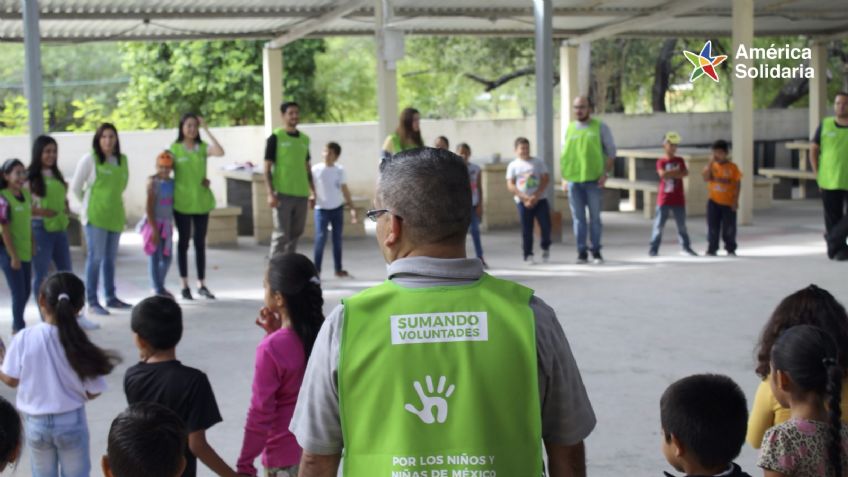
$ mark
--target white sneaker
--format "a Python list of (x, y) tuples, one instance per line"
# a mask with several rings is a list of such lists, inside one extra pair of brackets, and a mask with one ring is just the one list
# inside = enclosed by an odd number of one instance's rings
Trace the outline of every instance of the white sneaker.
[(535, 265), (536, 263), (533, 255), (529, 255), (524, 259), (524, 263), (527, 265)]
[(80, 315), (78, 318), (78, 323), (80, 327), (84, 330), (95, 330), (100, 328), (100, 325), (90, 320), (84, 315)]
[(548, 250), (543, 250), (542, 257), (542, 259), (544, 263), (548, 263), (549, 261), (550, 255), (550, 251)]

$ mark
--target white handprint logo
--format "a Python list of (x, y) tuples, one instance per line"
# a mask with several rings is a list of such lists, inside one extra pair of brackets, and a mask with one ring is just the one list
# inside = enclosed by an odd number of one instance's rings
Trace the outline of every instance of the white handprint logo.
[[(448, 412), (448, 404), (446, 398), (450, 397), (456, 387), (452, 383), (445, 392), (446, 376), (441, 376), (439, 380), (438, 387), (434, 389), (432, 378), (428, 374), (425, 378), (428, 394), (425, 394), (419, 381), (414, 381), (413, 385), (419, 396), (422, 406), (421, 410), (416, 409), (414, 405), (410, 404), (405, 405), (406, 410), (416, 415), (426, 424), (433, 424), (434, 422), (443, 423), (446, 421)], [(434, 418), (433, 411), (434, 406), (436, 409), (436, 415)]]

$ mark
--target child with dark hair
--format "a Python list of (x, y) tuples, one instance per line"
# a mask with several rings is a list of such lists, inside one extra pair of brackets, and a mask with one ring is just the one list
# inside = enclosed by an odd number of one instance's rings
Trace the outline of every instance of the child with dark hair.
[(127, 369), (124, 380), (124, 389), (128, 403), (151, 402), (160, 404), (174, 411), (185, 422), (188, 433), (188, 447), (185, 452), (186, 465), (182, 477), (195, 477), (198, 458), (217, 475), (231, 477), (237, 475), (221, 458), (206, 440), (206, 430), (222, 420), (212, 388), (206, 375), (199, 370), (183, 365), (176, 357), (176, 347), (182, 336), (183, 329), (181, 308), (173, 299), (159, 296), (146, 298), (132, 309), (131, 323), (135, 344), (139, 351), (141, 362)]
[(506, 175), (507, 186), (509, 191), (514, 197), (520, 220), (522, 232), (522, 249), (524, 262), (529, 265), (536, 264), (533, 253), (533, 240), (534, 222), (538, 221), (541, 233), (542, 261), (548, 263), (551, 240), (551, 222), (549, 205), (545, 195), (549, 182), (549, 173), (543, 160), (530, 156), (530, 141), (523, 137), (518, 137), (514, 143), (517, 158), (508, 164)]
[(712, 158), (702, 171), (702, 178), (708, 183), (709, 197), (707, 205), (708, 245), (706, 255), (715, 256), (718, 250), (720, 236), (723, 241), (728, 256), (735, 256), (737, 247), (736, 239), (737, 219), (737, 214), (742, 174), (737, 166), (730, 160), (728, 142), (723, 140), (716, 140), (712, 146)]
[(88, 476), (91, 468), (89, 452), (89, 436), (85, 408), (86, 402), (99, 396), (107, 388), (103, 376), (111, 372), (120, 359), (115, 353), (103, 350), (93, 344), (78, 324), (77, 317), (85, 302), (85, 286), (79, 278), (68, 272), (59, 272), (49, 276), (42, 286), (38, 301), (45, 321), (33, 327), (24, 329), (15, 336), (6, 354), (0, 379), (10, 387), (18, 388), (16, 406), (24, 416), (27, 443), (31, 451), (32, 475)]
[(468, 168), (472, 198), (472, 209), (470, 231), (476, 255), (483, 265), (484, 269), (489, 268), (484, 259), (479, 224), (482, 219), (483, 209), (482, 175), (480, 167), (470, 161), (471, 153), (470, 146), (466, 143), (461, 143), (457, 145), (456, 154), (463, 158)]
[(0, 397), (0, 472), (2, 472), (10, 465), (16, 465), (23, 448), (23, 426), (19, 415), (12, 404), (4, 398)]
[(733, 380), (723, 375), (701, 374), (680, 379), (668, 387), (661, 397), (660, 405), (663, 440), (662, 450), (668, 462), (677, 470), (693, 476), (751, 477), (732, 461), (739, 455), (745, 437), (747, 409), (744, 393)]
[(784, 407), (790, 408), (792, 416), (789, 420), (766, 431), (757, 465), (763, 469), (766, 477), (796, 476), (813, 477), (843, 476), (843, 469), (848, 469), (848, 453), (843, 445), (848, 439), (848, 425), (841, 423), (841, 396), (844, 371), (838, 360), (839, 350), (836, 343), (826, 331), (812, 325), (798, 325), (783, 332), (772, 347), (770, 384), (777, 399)]
[[(783, 332), (792, 327), (804, 324), (816, 326), (827, 332), (835, 342), (839, 351), (839, 363), (844, 369), (848, 369), (848, 328), (848, 316), (844, 307), (827, 291), (815, 285), (809, 286), (785, 297), (776, 308), (763, 328), (756, 350), (757, 362), (756, 373), (762, 380), (757, 389), (748, 422), (747, 441), (753, 448), (759, 448), (767, 429), (790, 419), (790, 410), (779, 403), (772, 391), (769, 378), (771, 354), (774, 343)], [(848, 381), (843, 384), (842, 409), (848, 409)], [(848, 414), (843, 414), (843, 421), (848, 420)]]
[(170, 409), (155, 403), (140, 402), (130, 406), (113, 420), (108, 434), (107, 455), (102, 456), (101, 465), (105, 477), (180, 477), (186, 465), (185, 452), (187, 442), (187, 433), (184, 422)]
[(306, 256), (298, 254), (274, 255), (270, 260), (264, 281), (265, 303), (256, 322), (267, 334), (257, 347), (251, 403), (248, 412), (242, 449), (237, 466), (240, 475), (258, 475), (252, 461), (260, 454), (267, 477), (296, 477), (302, 451), (289, 427), (311, 350), (324, 319), (322, 291), (316, 269)]
[(26, 171), (22, 162), (17, 159), (7, 159), (0, 168), (0, 233), (2, 237), (0, 244), (0, 264), (8, 284), (12, 299), (12, 332), (16, 333), (25, 327), (24, 312), (31, 290), (31, 263), (33, 255), (32, 244), (32, 204), (30, 192), (23, 187), (26, 181)]
[(440, 149), (449, 150), (450, 144), (450, 143), (447, 137), (440, 135), (435, 139), (433, 147), (437, 149)]
[(314, 250), (314, 259), (316, 268), (320, 274), (325, 245), (327, 240), (328, 228), (332, 228), (332, 242), (335, 276), (339, 278), (345, 278), (351, 275), (342, 267), (342, 248), (344, 221), (344, 211), (345, 205), (349, 208), (352, 225), (357, 223), (356, 211), (346, 181), (346, 176), (344, 168), (337, 164), (341, 153), (341, 146), (335, 142), (328, 142), (324, 148), (323, 153), (324, 162), (313, 166), (311, 170), (315, 191), (314, 212), (315, 239)]

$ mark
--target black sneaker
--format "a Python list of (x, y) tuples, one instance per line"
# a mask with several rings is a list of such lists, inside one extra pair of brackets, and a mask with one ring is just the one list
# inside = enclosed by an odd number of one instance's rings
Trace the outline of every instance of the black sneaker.
[(215, 299), (215, 295), (211, 293), (207, 287), (205, 286), (201, 286), (198, 290), (198, 294), (208, 299)]
[(119, 309), (127, 309), (132, 308), (132, 305), (121, 300), (115, 297), (107, 300), (106, 305), (108, 308)]
[(698, 256), (698, 254), (690, 247), (686, 247), (688, 248), (684, 248), (682, 252), (685, 255), (694, 256)]
[(580, 252), (578, 255), (577, 262), (575, 263), (580, 264), (587, 264), (588, 262), (588, 256), (587, 252), (583, 251), (585, 252)]
[(848, 261), (848, 249), (843, 249), (837, 252), (836, 252), (833, 258), (834, 260), (839, 261)]
[(604, 260), (600, 252), (601, 251), (594, 251), (592, 252), (593, 260), (593, 264), (603, 264)]
[(710, 250), (706, 251), (704, 255), (706, 256), (710, 256), (714, 257), (718, 254), (714, 251), (708, 251)]
[(654, 249), (650, 249), (648, 254), (650, 257), (654, 257), (658, 256), (658, 250)]
[(728, 251), (727, 254), (727, 256), (731, 257), (735, 257), (738, 255), (734, 252), (736, 251)]
[(181, 289), (181, 295), (182, 299), (187, 300), (193, 300), (193, 297), (189, 288), (188, 287)]

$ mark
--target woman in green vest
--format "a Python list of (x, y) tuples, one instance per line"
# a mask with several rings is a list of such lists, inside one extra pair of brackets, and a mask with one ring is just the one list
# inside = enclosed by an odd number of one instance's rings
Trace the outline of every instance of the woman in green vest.
[(12, 332), (16, 333), (25, 327), (24, 312), (30, 293), (31, 281), (32, 242), (31, 221), (31, 197), (29, 191), (24, 188), (26, 177), (26, 169), (19, 159), (7, 159), (0, 170), (0, 232), (2, 232), (2, 244), (0, 244), (0, 265), (6, 278), (12, 297), (12, 315), (13, 319)]
[[(174, 156), (174, 217), (178, 234), (177, 257), (182, 286), (181, 295), (183, 299), (189, 300), (193, 299), (188, 282), (188, 270), (187, 257), (189, 242), (193, 240), (194, 244), (198, 285), (197, 293), (209, 299), (216, 298), (205, 285), (205, 244), (210, 212), (215, 208), (216, 203), (207, 178), (207, 157), (224, 156), (224, 150), (211, 133), (202, 118), (192, 113), (186, 113), (180, 119), (177, 141), (172, 144), (170, 150)], [(203, 143), (199, 132), (202, 127), (212, 144)]]
[(407, 107), (402, 111), (397, 129), (390, 135), (385, 140), (382, 148), (385, 154), (393, 155), (406, 150), (419, 148), (424, 146), (420, 130), (420, 112), (413, 108)]
[(71, 184), (71, 189), (82, 204), (80, 211), (80, 218), (85, 230), (87, 251), (85, 267), (86, 291), (89, 314), (108, 315), (109, 313), (99, 302), (97, 293), (99, 277), (102, 270), (103, 286), (106, 307), (117, 309), (131, 309), (131, 305), (117, 298), (115, 291), (115, 264), (121, 233), (125, 226), (126, 219), (123, 198), (123, 193), (128, 183), (128, 162), (126, 156), (121, 153), (117, 129), (111, 123), (103, 123), (96, 131), (93, 139), (92, 150), (79, 161)]

